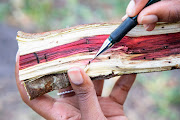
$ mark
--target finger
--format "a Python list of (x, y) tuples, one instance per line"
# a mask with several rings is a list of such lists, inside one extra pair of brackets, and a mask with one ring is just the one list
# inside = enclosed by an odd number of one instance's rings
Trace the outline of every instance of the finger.
[(82, 69), (78, 68), (70, 68), (72, 69), (68, 70), (68, 74), (72, 88), (73, 88), (76, 94), (79, 105), (80, 110), (82, 115), (82, 119), (90, 120), (94, 120), (98, 118), (103, 118), (104, 116), (100, 107), (97, 97), (94, 87), (93, 83), (89, 77)]
[(149, 6), (141, 11), (138, 17), (138, 23), (141, 24), (145, 24), (154, 23), (154, 21), (165, 22), (175, 22), (180, 21), (180, 0), (171, 0), (167, 1), (168, 0), (164, 1), (161, 1), (154, 4), (150, 6)]
[(134, 17), (135, 16), (143, 9), (146, 4), (147, 4), (148, 0), (131, 0), (126, 10), (126, 14), (130, 17)]
[(145, 24), (143, 25), (146, 31), (151, 31), (155, 28), (156, 24), (157, 23), (154, 23), (150, 24)]
[(49, 118), (50, 111), (54, 103), (54, 99), (47, 95), (42, 95), (44, 96), (39, 97), (36, 99), (30, 101), (28, 97), (24, 87), (22, 83), (21, 85), (21, 81), (19, 79), (19, 51), (16, 56), (16, 62), (15, 73), (17, 86), (21, 96), (22, 100), (35, 111), (41, 115), (42, 116), (46, 118)]
[(122, 21), (123, 21), (129, 16), (127, 14), (122, 17)]
[(110, 98), (111, 98), (120, 104), (123, 105), (125, 101), (129, 91), (132, 85), (135, 80), (136, 76), (136, 74), (133, 74), (129, 75), (125, 75), (121, 76), (117, 82), (116, 83), (112, 90), (111, 95), (110, 93)]
[(104, 82), (104, 80), (94, 80), (93, 82), (96, 92), (97, 96), (101, 96), (103, 88)]

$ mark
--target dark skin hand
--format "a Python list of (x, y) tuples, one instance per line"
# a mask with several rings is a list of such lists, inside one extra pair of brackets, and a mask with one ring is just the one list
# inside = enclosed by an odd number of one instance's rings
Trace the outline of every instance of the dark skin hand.
[(126, 10), (126, 15), (122, 18), (123, 22), (129, 15), (129, 17), (133, 17), (137, 15), (139, 13), (138, 19), (137, 19), (139, 24), (143, 24), (146, 30), (148, 31), (152, 31), (154, 29), (157, 22), (167, 22), (169, 23), (176, 22), (180, 21), (180, 0), (162, 0), (149, 6), (145, 8), (144, 7), (147, 3), (150, 0), (131, 0)]
[[(51, 120), (106, 120), (104, 119), (113, 120), (127, 120), (127, 118), (124, 113), (123, 109), (123, 105), (125, 101), (129, 91), (136, 77), (136, 75), (135, 74), (129, 75), (124, 75), (120, 77), (113, 88), (111, 93), (110, 93), (109, 97), (101, 97), (101, 95), (103, 87), (104, 80), (94, 81), (92, 82), (88, 75), (81, 69), (76, 67), (72, 68), (68, 70), (68, 74), (70, 81), (72, 87), (75, 92), (75, 94), (74, 95), (70, 94), (64, 95), (63, 97), (55, 99), (46, 94), (35, 99), (30, 101), (27, 95), (24, 87), (19, 80), (18, 71), (19, 73), (19, 55), (17, 55), (16, 70), (15, 75), (16, 73), (16, 80), (17, 84), (22, 100), (31, 108), (40, 115), (46, 119)], [(62, 90), (60, 91), (64, 91), (66, 90)]]
[[(130, 75), (124, 75), (119, 78), (112, 90), (111, 94), (107, 97), (101, 97), (103, 86), (104, 80), (96, 81), (92, 81), (88, 76), (82, 69), (78, 68), (71, 68), (68, 72), (69, 77), (72, 88), (75, 92), (75, 95), (65, 95), (61, 98), (56, 99), (51, 97), (47, 94), (30, 101), (27, 95), (23, 85), (20, 83), (18, 74), (19, 70), (19, 55), (17, 55), (16, 72), (16, 80), (17, 84), (22, 100), (37, 113), (46, 119), (51, 120), (98, 120), (108, 119), (109, 120), (128, 120), (124, 113), (123, 109), (123, 105), (126, 99), (128, 92), (132, 85), (136, 77), (136, 74)], [(144, 10), (143, 8), (148, 1), (149, 0), (131, 0), (131, 1), (127, 8), (126, 15), (123, 20), (128, 17), (126, 16), (133, 17), (139, 13), (138, 20), (138, 24), (143, 24), (146, 30), (149, 31), (153, 30), (155, 28), (156, 22), (175, 22), (180, 21), (180, 0), (164, 0), (147, 7)], [(59, 91), (64, 91), (70, 88), (65, 89)]]

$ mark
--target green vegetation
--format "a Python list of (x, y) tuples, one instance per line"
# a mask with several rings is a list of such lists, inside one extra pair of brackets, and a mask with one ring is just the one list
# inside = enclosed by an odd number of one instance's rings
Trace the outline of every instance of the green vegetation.
[(179, 82), (178, 78), (174, 77), (170, 71), (164, 71), (166, 72), (156, 73), (155, 72), (154, 76), (149, 77), (143, 74), (138, 75), (137, 81), (138, 80), (145, 88), (145, 89), (152, 98), (155, 106), (156, 106), (156, 110), (159, 116), (166, 118), (168, 120), (179, 120), (179, 112), (172, 108), (172, 105), (173, 107), (178, 109), (178, 107), (180, 104), (180, 89), (179, 84), (180, 86), (180, 80)]
[(4, 3), (0, 3), (0, 21), (4, 21), (9, 22), (10, 25), (12, 21), (6, 21), (7, 18), (14, 18), (13, 20), (19, 24), (19, 26), (20, 26), (24, 27), (22, 22), (27, 22), (23, 20), (31, 21), (27, 23), (34, 25), (36, 29), (34, 30), (45, 30), (43, 31), (58, 29), (76, 25), (81, 24), (96, 23), (108, 21), (118, 17), (120, 22), (121, 21), (121, 17), (125, 14), (125, 10), (128, 3), (128, 1), (124, 0), (115, 0), (111, 1), (107, 0), (100, 0), (92, 2), (88, 1), (76, 0), (64, 0), (66, 1), (61, 0), (54, 2), (56, 1), (50, 0), (38, 0), (40, 1), (32, 0), (15, 0), (10, 2)]
[(10, 8), (8, 4), (6, 3), (1, 3), (0, 6), (0, 21), (5, 21), (6, 20), (8, 15), (10, 12)]

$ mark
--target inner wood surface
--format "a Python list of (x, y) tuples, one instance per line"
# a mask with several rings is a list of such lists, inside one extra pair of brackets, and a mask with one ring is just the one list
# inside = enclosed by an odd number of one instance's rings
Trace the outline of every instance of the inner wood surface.
[[(115, 50), (119, 47), (124, 47), (123, 49), (119, 49), (119, 53), (123, 53), (132, 55), (131, 60), (155, 60), (159, 58), (167, 57), (167, 56), (180, 54), (180, 33), (171, 33), (173, 34), (155, 35), (147, 36), (135, 37), (131, 37), (125, 36), (119, 43), (115, 44), (111, 50)], [(46, 62), (47, 62), (58, 59), (59, 58), (67, 57), (73, 55), (81, 53), (97, 52), (97, 51), (101, 46), (102, 44), (109, 35), (97, 35), (99, 36), (95, 36), (83, 38), (77, 41), (67, 44), (58, 46), (53, 48), (40, 51), (21, 56), (20, 57), (20, 70), (32, 66)]]
[[(91, 60), (99, 49), (105, 40), (109, 35), (119, 24), (97, 24), (93, 25), (84, 25), (77, 27), (67, 29), (48, 32), (43, 33), (31, 34), (20, 32), (19, 31), (17, 37), (20, 53), (20, 64), (19, 79), (24, 82), (24, 84), (30, 99), (33, 99), (37, 97), (53, 90), (57, 90), (69, 86), (69, 82), (67, 74), (67, 70), (72, 67), (77, 66), (83, 68), (85, 68), (89, 60)], [(104, 53), (94, 60), (88, 67), (86, 72), (91, 78), (93, 80), (107, 79), (116, 76), (126, 74), (161, 71), (176, 69), (180, 69), (180, 24), (178, 23), (176, 24), (163, 24), (157, 25), (155, 30), (151, 32), (144, 31), (143, 27), (139, 25), (125, 36), (120, 42), (115, 45), (109, 50)]]

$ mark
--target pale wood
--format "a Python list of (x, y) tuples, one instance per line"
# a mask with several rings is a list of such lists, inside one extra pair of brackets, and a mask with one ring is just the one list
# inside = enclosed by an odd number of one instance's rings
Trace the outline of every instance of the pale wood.
[[(161, 71), (176, 69), (179, 69), (180, 61), (180, 54), (175, 55), (171, 55), (161, 58), (154, 60), (131, 60), (131, 58), (140, 55), (138, 54), (134, 55), (123, 53), (119, 53), (118, 50), (127, 49), (126, 46), (119, 46), (117, 49), (109, 50), (105, 53), (101, 55), (85, 69), (86, 65), (90, 59), (94, 57), (94, 56), (97, 51), (91, 52), (80, 53), (66, 57), (60, 58), (55, 60), (42, 63), (23, 69), (19, 70), (19, 77), (21, 81), (25, 81), (25, 86), (28, 92), (30, 99), (33, 99), (43, 94), (53, 90), (67, 87), (69, 84), (67, 74), (67, 70), (72, 67), (77, 66), (87, 70), (87, 74), (93, 79), (97, 79), (108, 78), (125, 74), (139, 73)], [(104, 23), (106, 24), (98, 24), (84, 25), (66, 29), (42, 33), (35, 34), (31, 34), (20, 32), (18, 32), (17, 39), (19, 47), (20, 55), (21, 56), (43, 50), (66, 44), (71, 43), (77, 41), (81, 38), (94, 36), (99, 35), (107, 35), (111, 33), (120, 23), (114, 23), (110, 24)], [(155, 29), (151, 32), (145, 31), (142, 25), (139, 25), (127, 34), (127, 36), (135, 37), (155, 35), (174, 33), (180, 33), (180, 23), (176, 23), (170, 24), (162, 23), (157, 25)]]

